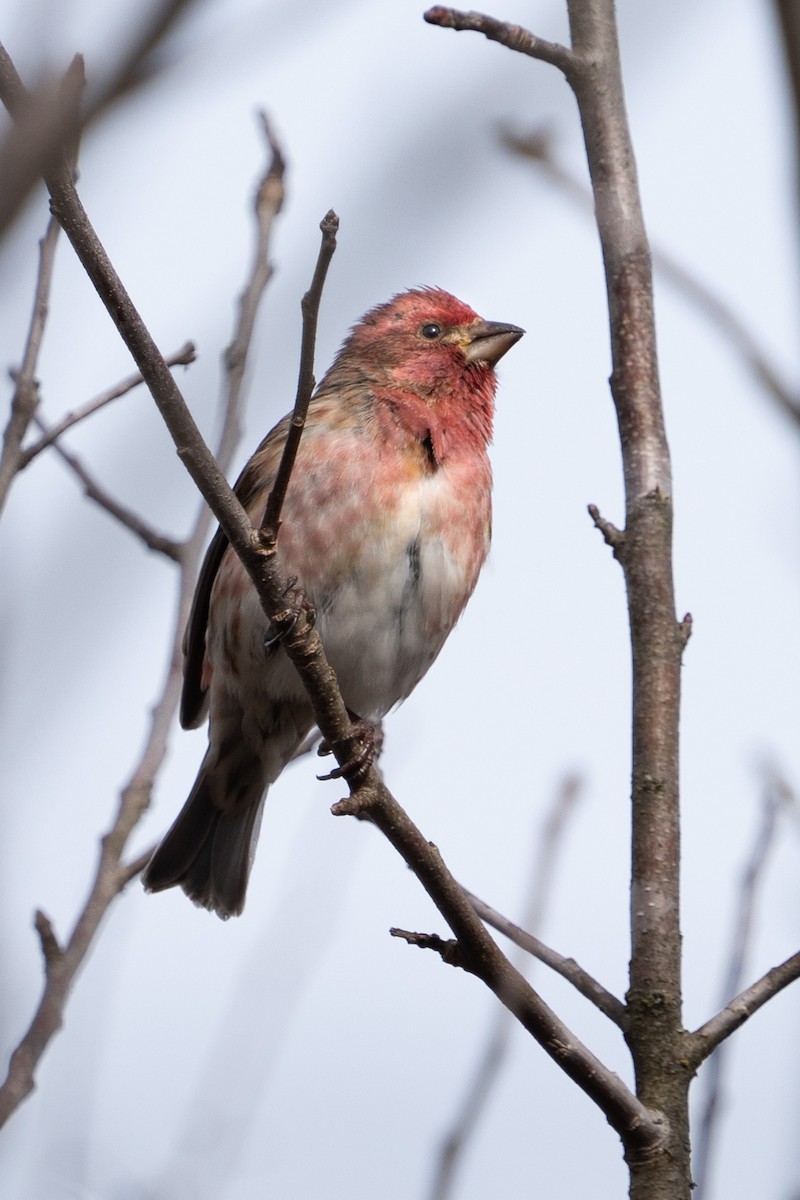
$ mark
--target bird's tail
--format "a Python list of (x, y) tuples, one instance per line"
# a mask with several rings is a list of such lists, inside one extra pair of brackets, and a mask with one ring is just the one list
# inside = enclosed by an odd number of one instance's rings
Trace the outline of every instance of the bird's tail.
[(220, 800), (220, 761), (209, 762), (211, 751), (206, 756), (190, 794), (178, 816), (157, 848), (142, 877), (145, 889), (156, 892), (178, 885), (197, 904), (215, 912), (224, 919), (242, 912), (261, 819), (268, 780), (265, 776), (264, 764), (249, 753), (244, 763), (241, 746), (234, 769), (239, 787), (232, 787), (229, 774)]

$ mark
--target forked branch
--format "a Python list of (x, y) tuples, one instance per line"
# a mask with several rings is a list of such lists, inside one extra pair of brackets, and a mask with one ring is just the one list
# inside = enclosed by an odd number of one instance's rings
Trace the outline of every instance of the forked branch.
[[(77, 973), (86, 959), (108, 909), (125, 886), (138, 875), (150, 857), (150, 851), (124, 862), (129, 837), (149, 802), (165, 754), (180, 692), (182, 671), (181, 642), (208, 523), (208, 510), (204, 506), (187, 541), (179, 545), (152, 533), (136, 515), (124, 510), (110, 496), (102, 495), (86, 469), (56, 442), (55, 451), (72, 459), (70, 465), (83, 480), (93, 498), (156, 549), (163, 550), (179, 562), (178, 600), (164, 686), (154, 707), (145, 746), (130, 779), (121, 793), (113, 822), (101, 840), (97, 867), (86, 901), (66, 942), (60, 945), (50, 919), (39, 911), (34, 921), (44, 958), (44, 982), (40, 1001), (28, 1029), (12, 1055), (7, 1075), (0, 1088), (0, 1127), (34, 1089), (38, 1064), (62, 1024), (65, 1009)], [(263, 194), (257, 207), (258, 245), (250, 280), (244, 291), (248, 302), (241, 307), (233, 342), (238, 347), (242, 369), (247, 357), (255, 315), (268, 275), (269, 231), (282, 197), (282, 187)], [(222, 397), (223, 414), (221, 443), (224, 467), (228, 467), (235, 447), (235, 430), (239, 427), (240, 385), (229, 378)], [(269, 175), (278, 156), (273, 138)], [(141, 376), (127, 382), (134, 386)], [(41, 302), (38, 288), (36, 310)]]
[(562, 69), (575, 94), (581, 119), (605, 270), (612, 361), (611, 388), (618, 422), (625, 487), (625, 526), (621, 533), (595, 513), (595, 519), (620, 560), (625, 576), (631, 637), (633, 679), (631, 961), (626, 1034), (634, 1059), (639, 1097), (652, 1109), (666, 1114), (669, 1128), (660, 1163), (661, 1191), (652, 1191), (653, 1172), (630, 1157), (632, 1200), (654, 1196), (688, 1200), (691, 1184), (688, 1144), (688, 1079), (679, 1068), (682, 1035), (681, 942), (679, 923), (679, 864), (680, 860), (678, 748), (681, 656), (685, 640), (676, 616), (672, 572), (672, 477), (658, 378), (650, 253), (640, 202), (634, 156), (626, 112), (613, 0), (567, 0), (571, 39), (570, 51), (542, 49), (533, 35), (499, 34), (494, 19), (437, 8), (428, 12), (427, 20), (456, 29), (473, 29)]
[[(473, 973), (481, 977), (565, 1071), (596, 1101), (620, 1136), (631, 1159), (649, 1156), (664, 1140), (664, 1127), (613, 1073), (583, 1046), (536, 994), (502, 954), (436, 850), (415, 827), (385, 787), (372, 766), (351, 783), (352, 809), (341, 806), (340, 811), (358, 811), (378, 826), (414, 870), (448, 922)], [(280, 572), (274, 548), (263, 544), (203, 440), (171, 374), (96, 235), (67, 172), (57, 168), (46, 179), (55, 213), (144, 377), (180, 455), (252, 579), (268, 619), (273, 620), (284, 608), (287, 583)], [(359, 743), (317, 633), (307, 613), (302, 613), (281, 643), (297, 669), (310, 696), (319, 728), (345, 772), (357, 756)]]

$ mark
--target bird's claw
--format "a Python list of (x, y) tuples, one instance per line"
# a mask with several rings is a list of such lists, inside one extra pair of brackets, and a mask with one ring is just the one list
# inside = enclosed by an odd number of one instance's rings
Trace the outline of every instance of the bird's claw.
[(293, 603), (271, 623), (264, 636), (263, 643), (264, 650), (268, 651), (291, 634), (300, 616), (304, 612), (310, 625), (314, 625), (316, 618), (315, 610), (303, 593), (295, 589), (298, 581), (297, 576), (291, 576), (287, 581), (284, 596), (292, 596)]
[[(282, 641), (293, 629), (300, 615), (299, 610), (296, 609), (289, 613), (285, 621), (281, 621), (281, 627), (272, 634), (266, 633), (264, 637), (263, 645), (265, 650), (270, 650)], [(269, 629), (275, 629), (275, 624), (271, 623)]]
[[(383, 743), (383, 731), (381, 722), (375, 723), (355, 717), (351, 714), (353, 718), (353, 733), (358, 742), (358, 748), (346, 763), (338, 765), (328, 773), (317, 777), (321, 781), (335, 780), (345, 777), (350, 782), (356, 784), (360, 783), (368, 770), (380, 754)], [(331, 755), (333, 751), (329, 743), (323, 740), (317, 751), (319, 756)]]

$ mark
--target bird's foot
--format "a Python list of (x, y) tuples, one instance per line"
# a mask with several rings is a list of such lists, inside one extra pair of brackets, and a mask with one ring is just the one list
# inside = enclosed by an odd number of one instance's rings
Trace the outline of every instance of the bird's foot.
[(285, 610), (277, 615), (270, 624), (264, 636), (263, 644), (266, 651), (271, 650), (291, 634), (301, 616), (304, 612), (310, 624), (314, 624), (316, 617), (316, 612), (302, 591), (297, 588), (298, 580), (296, 576), (290, 576), (283, 594), (287, 601), (287, 606)]
[[(346, 763), (339, 765), (327, 774), (318, 776), (319, 781), (326, 781), (345, 778), (352, 784), (360, 783), (368, 770), (379, 756), (382, 749), (384, 738), (382, 722), (373, 722), (359, 718), (356, 714), (350, 713), (353, 724), (353, 736), (358, 746)], [(321, 756), (329, 755), (334, 752), (328, 742), (323, 740), (316, 753)]]

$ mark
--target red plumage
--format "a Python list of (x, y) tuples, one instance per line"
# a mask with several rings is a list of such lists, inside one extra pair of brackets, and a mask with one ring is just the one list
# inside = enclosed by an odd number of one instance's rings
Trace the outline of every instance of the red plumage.
[[(411, 692), (433, 662), (471, 594), (488, 550), (491, 528), (491, 473), (487, 452), (492, 430), (497, 361), (523, 334), (516, 326), (485, 322), (466, 305), (438, 288), (408, 291), (371, 310), (352, 330), (313, 397), (284, 505), (277, 553), (286, 576), (294, 576), (317, 612), (317, 625), (349, 710), (367, 720), (377, 720)], [(281, 645), (270, 643), (270, 629), (246, 573), (219, 529), (206, 553), (185, 638), (185, 676), (180, 719), (185, 727), (196, 727), (209, 712), (209, 746), (190, 796), (144, 872), (144, 886), (153, 891), (178, 885), (197, 903), (226, 917), (242, 911), (265, 793), (314, 725), (312, 707)], [(254, 521), (260, 521), (285, 442), (288, 416), (262, 442), (237, 480), (236, 493)]]

